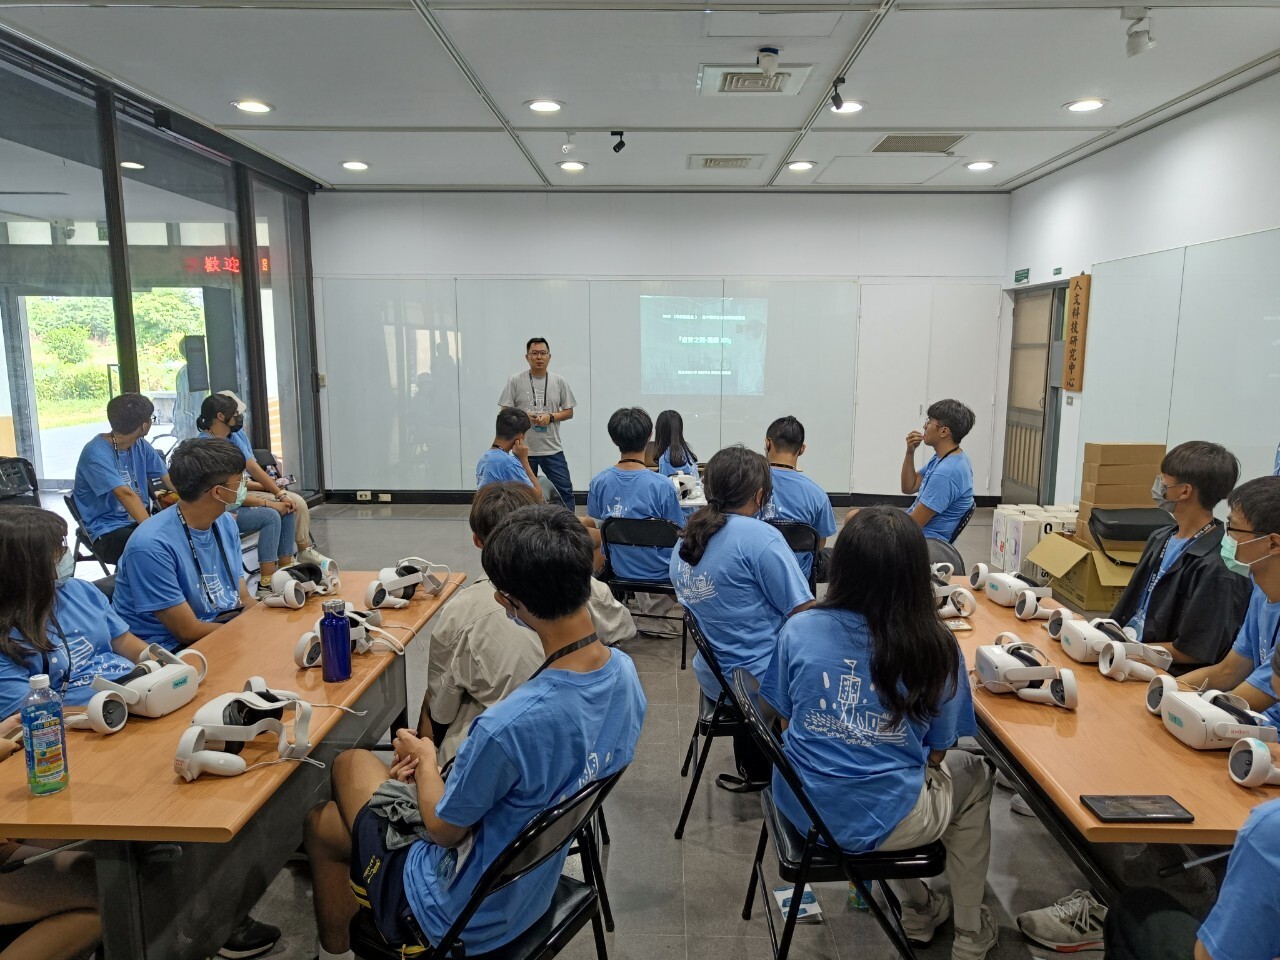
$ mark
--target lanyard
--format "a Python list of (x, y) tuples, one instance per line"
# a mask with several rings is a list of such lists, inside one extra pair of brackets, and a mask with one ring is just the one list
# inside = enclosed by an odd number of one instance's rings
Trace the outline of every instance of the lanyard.
[(643, 460), (634, 458), (623, 458), (618, 461), (619, 464), (626, 463), (631, 463), (638, 464), (642, 466), (647, 466)]
[[(1160, 552), (1155, 568), (1151, 575), (1145, 592), (1148, 597), (1153, 593), (1155, 587), (1161, 578), (1164, 557), (1174, 537), (1171, 535), (1166, 541)], [(1185, 549), (1189, 549), (1191, 545), (1203, 535), (1213, 529), (1217, 521), (1212, 519), (1191, 537)]]
[[(113, 431), (109, 435), (111, 445), (113, 450), (117, 473), (119, 473), (121, 464), (120, 455)], [(129, 474), (130, 487), (142, 498), (142, 492), (138, 484), (138, 480), (134, 470), (130, 469)]]
[[(205, 580), (204, 572), (197, 553), (189, 526), (179, 504), (173, 508), (177, 510), (181, 522), (201, 586), (206, 598), (210, 612), (217, 613), (218, 609), (214, 603), (212, 594)], [(238, 584), (238, 580), (233, 572), (222, 543), (215, 530), (211, 529), (214, 540), (233, 588)]]
[(598, 636), (595, 632), (552, 653), (529, 679), (531, 680), (537, 677), (555, 661), (585, 647), (598, 640)]
[(789, 464), (774, 462), (770, 461), (768, 465), (771, 467), (796, 471), (796, 467)]
[[(69, 684), (71, 669), (71, 656), (66, 636), (57, 619), (55, 611), (50, 610), (50, 619), (59, 636), (66, 660), (66, 667), (60, 685), (60, 699), (65, 699)], [(51, 675), (51, 660), (47, 651), (40, 651), (44, 675)]]
[(544, 376), (544, 392), (540, 403), (534, 387), (535, 386), (531, 372), (528, 376), (532, 401), (535, 409), (545, 409), (547, 405), (550, 381), (550, 377), (549, 373)]

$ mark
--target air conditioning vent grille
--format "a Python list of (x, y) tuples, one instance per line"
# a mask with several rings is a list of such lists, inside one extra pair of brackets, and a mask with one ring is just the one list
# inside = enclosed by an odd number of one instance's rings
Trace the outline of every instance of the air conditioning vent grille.
[(966, 136), (962, 134), (892, 134), (883, 138), (873, 149), (872, 153), (909, 153), (913, 154), (936, 153), (947, 153)]
[(765, 76), (762, 72), (753, 71), (751, 72), (727, 72), (721, 75), (720, 92), (750, 94), (757, 93), (774, 94), (783, 92), (791, 75), (786, 72), (779, 72), (770, 77)]
[(737, 170), (762, 169), (765, 155), (727, 155), (693, 154), (688, 157), (687, 167), (691, 170), (705, 170), (709, 171), (724, 170)]

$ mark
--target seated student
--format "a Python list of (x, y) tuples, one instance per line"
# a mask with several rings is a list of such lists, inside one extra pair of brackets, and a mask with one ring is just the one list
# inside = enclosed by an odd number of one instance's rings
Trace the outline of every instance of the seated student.
[(497, 416), (494, 439), (490, 449), (481, 456), (476, 468), (476, 488), (480, 489), (491, 483), (513, 482), (529, 484), (537, 492), (540, 501), (541, 490), (529, 460), (529, 449), (525, 441), (525, 434), (532, 426), (527, 412), (516, 408), (504, 408)]
[[(339, 756), (333, 767), (333, 801), (314, 808), (307, 819), (305, 837), (312, 873), (321, 958), (350, 958), (348, 925), (360, 899), (370, 904), (382, 936), (392, 945), (415, 944), (415, 928), (437, 945), (494, 859), (532, 818), (594, 779), (610, 775), (631, 762), (647, 706), (633, 662), (621, 650), (600, 645), (587, 605), (591, 590), (592, 546), (584, 528), (562, 508), (538, 504), (514, 511), (485, 541), (481, 563), (506, 614), (538, 635), (545, 658), (537, 674), (475, 719), (446, 782), (441, 781), (434, 743), (406, 729), (398, 732), (391, 771), (370, 752), (353, 750)], [(464, 936), (468, 955), (490, 952), (523, 932), (547, 911), (566, 857), (564, 850), (534, 871), (488, 897), (467, 926)], [(388, 776), (415, 784), (419, 807), (429, 838), (392, 851), (386, 844), (387, 823), (366, 804)]]
[[(967, 455), (959, 446), (976, 422), (973, 410), (955, 399), (944, 399), (929, 406), (923, 433), (914, 430), (906, 437), (906, 451), (901, 472), (901, 489), (903, 494), (916, 494), (916, 499), (908, 510), (910, 515), (923, 529), (925, 536), (950, 541), (960, 522), (974, 505), (972, 466)], [(916, 470), (914, 457), (916, 449), (921, 443), (933, 449), (934, 455), (921, 471)]]
[(697, 456), (685, 440), (682, 416), (676, 410), (665, 410), (660, 413), (656, 422), (652, 449), (657, 459), (658, 472), (665, 477), (670, 477), (676, 474), (683, 474), (698, 478)]
[[(645, 410), (634, 407), (616, 410), (608, 422), (608, 433), (621, 454), (616, 465), (601, 471), (590, 481), (586, 514), (600, 525), (609, 518), (666, 519), (680, 528), (686, 523), (677, 492), (671, 480), (648, 469), (644, 462), (644, 451), (652, 430), (652, 421)], [(609, 563), (615, 575), (622, 578), (652, 581), (667, 581), (671, 557), (669, 547), (613, 547), (608, 552)], [(657, 618), (679, 614), (671, 597), (659, 594), (639, 594), (637, 598), (637, 615), (644, 617), (637, 625), (641, 631), (662, 636), (681, 636), (679, 621)]]
[[(906, 849), (941, 840), (947, 850), (947, 873), (954, 905), (953, 960), (981, 960), (996, 944), (997, 927), (983, 902), (991, 838), (989, 814), (993, 777), (984, 759), (972, 753), (952, 749), (960, 736), (975, 735), (977, 728), (964, 658), (951, 632), (939, 622), (928, 573), (928, 550), (918, 527), (897, 508), (864, 508), (843, 528), (834, 546), (829, 592), (816, 607), (796, 614), (782, 626), (775, 656), (762, 681), (761, 694), (786, 723), (783, 746), (815, 806), (843, 849), (851, 853)], [(904, 928), (911, 941), (926, 944), (953, 909), (947, 897), (917, 880), (900, 883)], [(775, 770), (772, 787), (778, 808), (803, 834), (811, 825), (801, 805)]]
[(122, 555), (112, 602), (116, 611), (140, 639), (176, 651), (215, 631), (222, 622), (252, 603), (242, 575), (239, 533), (228, 511), (243, 489), (243, 458), (238, 449), (222, 440), (198, 438), (180, 443), (171, 456), (170, 475), (181, 502), (142, 523)]
[[(773, 661), (779, 632), (787, 618), (812, 605), (815, 601), (792, 553), (779, 530), (756, 518), (773, 490), (769, 467), (763, 456), (738, 445), (718, 451), (706, 465), (704, 483), (708, 503), (689, 519), (670, 564), (670, 577), (683, 608), (692, 612), (715, 653), (726, 680), (740, 666), (759, 680)], [(733, 738), (739, 777), (721, 774), (716, 784), (735, 793), (767, 786), (769, 763), (746, 729)], [(714, 700), (721, 692), (718, 682), (699, 652), (692, 663), (702, 692)]]
[[(537, 635), (513, 622), (495, 598), (492, 584), (483, 578), (456, 594), (437, 615), (431, 635), (426, 689), (418, 723), (418, 736), (433, 738), (441, 765), (452, 759), (475, 718), (527, 681), (541, 664), (544, 655)], [(475, 493), (469, 519), (475, 546), (480, 549), (500, 522), (518, 509), (541, 502), (528, 483), (492, 483)], [(587, 607), (602, 643), (610, 645), (635, 636), (636, 630), (630, 613), (603, 582), (593, 578)]]
[[(765, 451), (771, 470), (773, 491), (762, 512), (761, 519), (768, 521), (794, 521), (808, 524), (819, 536), (817, 582), (826, 582), (830, 550), (825, 549), (826, 539), (836, 533), (836, 522), (830, 499), (821, 486), (798, 470), (798, 459), (806, 450), (804, 425), (793, 416), (785, 416), (774, 421), (766, 432)], [(803, 574), (808, 577), (813, 560), (812, 554), (806, 552), (796, 554)]]
[(109, 564), (117, 563), (130, 536), (149, 515), (150, 481), (160, 479), (170, 486), (163, 460), (145, 438), (151, 428), (154, 406), (149, 398), (140, 394), (123, 394), (111, 399), (107, 405), (107, 416), (111, 429), (108, 433), (95, 435), (83, 448), (76, 466), (73, 498), (96, 554)]

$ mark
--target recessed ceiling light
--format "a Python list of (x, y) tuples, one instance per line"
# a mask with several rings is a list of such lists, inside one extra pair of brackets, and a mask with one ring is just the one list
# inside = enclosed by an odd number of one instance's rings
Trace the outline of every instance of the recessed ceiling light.
[(369, 169), (369, 165), (365, 162), (357, 160), (351, 160), (342, 162), (341, 166), (345, 169), (351, 171), (364, 171)]
[(1066, 109), (1072, 112), (1090, 112), (1101, 108), (1105, 105), (1106, 101), (1099, 98), (1087, 98), (1070, 102), (1064, 105)]
[(132, 170), (140, 170), (145, 169), (144, 164), (133, 161), (123, 161), (119, 163), (122, 168)]
[(574, 160), (564, 160), (557, 163), (560, 169), (567, 173), (579, 173), (586, 169), (587, 165), (585, 162)]
[(789, 162), (787, 165), (788, 170), (795, 172), (804, 172), (812, 169), (815, 165), (814, 162), (803, 160)]
[(865, 105), (857, 101), (844, 100), (841, 107), (837, 108), (834, 105), (829, 108), (832, 113), (841, 114), (851, 114), (859, 112), (863, 110)]
[(526, 106), (532, 111), (538, 113), (555, 113), (562, 109), (563, 104), (557, 101), (546, 99), (536, 99), (526, 103)]
[(968, 170), (975, 172), (979, 172), (992, 169), (996, 164), (994, 161), (982, 160), (970, 162), (965, 165)]
[(247, 99), (232, 101), (232, 105), (238, 109), (244, 112), (256, 114), (265, 114), (270, 112), (274, 109), (272, 105), (258, 100)]

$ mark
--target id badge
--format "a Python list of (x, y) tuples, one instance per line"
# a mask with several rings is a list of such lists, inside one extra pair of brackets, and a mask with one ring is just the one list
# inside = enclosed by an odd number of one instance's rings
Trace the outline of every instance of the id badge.
[[(533, 426), (533, 431), (540, 433), (548, 433), (548, 426), (543, 425)], [(532, 411), (533, 415), (540, 416), (546, 414), (546, 410), (540, 408), (536, 408)]]

